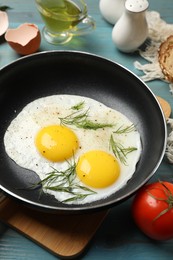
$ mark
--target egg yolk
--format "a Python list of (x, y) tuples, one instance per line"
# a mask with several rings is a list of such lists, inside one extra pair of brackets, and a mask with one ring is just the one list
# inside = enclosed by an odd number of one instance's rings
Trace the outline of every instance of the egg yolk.
[(63, 161), (73, 156), (78, 147), (78, 141), (77, 137), (74, 132), (70, 129), (66, 127), (58, 125), (53, 125), (42, 128), (37, 135), (35, 140), (35, 144), (39, 152), (47, 159), (53, 162), (56, 162)]
[(84, 154), (80, 157), (76, 167), (76, 172), (80, 180), (85, 184), (94, 188), (104, 188), (109, 186), (115, 182), (118, 178), (120, 174), (120, 167), (118, 162), (114, 156), (103, 151), (95, 150), (97, 151), (90, 151)]

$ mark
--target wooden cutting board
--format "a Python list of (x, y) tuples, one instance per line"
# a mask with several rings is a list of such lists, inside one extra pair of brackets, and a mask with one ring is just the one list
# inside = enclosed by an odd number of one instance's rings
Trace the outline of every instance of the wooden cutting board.
[(73, 258), (80, 255), (85, 249), (97, 230), (108, 213), (108, 210), (101, 211), (96, 213), (85, 214), (75, 215), (62, 215), (39, 212), (26, 207), (9, 198), (5, 198), (0, 204), (0, 220), (21, 233), (47, 250), (61, 258)]

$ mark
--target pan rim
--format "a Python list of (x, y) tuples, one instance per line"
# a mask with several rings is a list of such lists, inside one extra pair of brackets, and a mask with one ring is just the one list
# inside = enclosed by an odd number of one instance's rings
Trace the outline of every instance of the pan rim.
[(95, 205), (89, 204), (85, 204), (81, 206), (81, 205), (74, 204), (73, 207), (64, 207), (45, 205), (41, 203), (31, 201), (31, 200), (22, 197), (10, 191), (4, 187), (0, 184), (0, 189), (6, 193), (7, 195), (11, 196), (16, 199), (27, 204), (28, 205), (35, 206), (35, 208), (42, 209), (50, 211), (59, 211), (70, 212), (72, 211), (73, 213), (78, 212), (93, 211), (106, 208), (111, 207), (117, 203), (123, 201), (127, 198), (131, 196), (151, 178), (154, 174), (158, 168), (164, 156), (166, 148), (167, 138), (167, 129), (166, 120), (163, 111), (159, 102), (156, 97), (152, 91), (147, 85), (145, 82), (143, 82), (141, 78), (124, 66), (110, 59), (103, 57), (103, 56), (91, 53), (82, 51), (70, 50), (63, 51), (61, 50), (53, 50), (49, 51), (44, 51), (37, 53), (31, 54), (27, 56), (21, 57), (14, 61), (2, 67), (0, 70), (3, 74), (3, 70), (7, 70), (14, 66), (19, 65), (20, 67), (20, 62), (29, 60), (30, 59), (40, 56), (48, 55), (52, 55), (60, 53), (73, 53), (76, 55), (81, 54), (85, 56), (85, 55), (109, 62), (121, 68), (126, 71), (142, 83), (155, 101), (156, 102), (162, 116), (163, 126), (165, 135), (164, 136), (163, 147), (161, 155), (160, 153), (160, 158), (155, 166), (153, 170), (148, 177), (144, 179), (141, 183), (136, 186), (136, 188), (132, 189), (131, 192), (125, 194), (119, 198), (113, 201), (106, 202), (106, 201), (101, 204)]

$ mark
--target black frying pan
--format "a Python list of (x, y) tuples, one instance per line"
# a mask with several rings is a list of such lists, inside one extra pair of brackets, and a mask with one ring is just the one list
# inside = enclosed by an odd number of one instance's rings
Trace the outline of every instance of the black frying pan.
[[(22, 202), (30, 207), (51, 212), (63, 212), (76, 213), (86, 211), (92, 211), (113, 206), (129, 197), (133, 194), (152, 177), (162, 160), (165, 150), (167, 137), (165, 120), (161, 109), (155, 97), (148, 87), (137, 77), (132, 73), (120, 65), (101, 57), (86, 53), (67, 51), (51, 51), (32, 55), (20, 59), (8, 65), (0, 70), (0, 173), (0, 188), (8, 195)], [(80, 95), (93, 98), (125, 114), (137, 127), (141, 135), (143, 148), (141, 158), (137, 166), (136, 172), (127, 185), (117, 192), (106, 199), (79, 206), (62, 204), (49, 195), (44, 195), (39, 198), (39, 190), (30, 191), (26, 188), (31, 182), (35, 183), (39, 180), (36, 174), (23, 169), (16, 165), (7, 155), (4, 150), (3, 137), (8, 126), (11, 121), (22, 109), (26, 104), (40, 97), (53, 94), (67, 94)]]

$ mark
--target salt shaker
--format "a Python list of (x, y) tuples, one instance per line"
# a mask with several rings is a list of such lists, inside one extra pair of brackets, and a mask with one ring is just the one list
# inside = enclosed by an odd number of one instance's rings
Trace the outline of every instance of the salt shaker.
[(146, 18), (146, 11), (149, 5), (148, 1), (146, 0), (126, 0), (125, 5), (125, 9), (123, 13), (114, 26), (112, 32), (112, 39), (118, 49), (124, 52), (133, 52), (139, 48), (145, 41), (148, 35), (148, 26)]
[(114, 25), (118, 19), (119, 19), (122, 14), (124, 10), (125, 0), (100, 0), (99, 4), (99, 8), (101, 13), (105, 20)]

